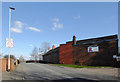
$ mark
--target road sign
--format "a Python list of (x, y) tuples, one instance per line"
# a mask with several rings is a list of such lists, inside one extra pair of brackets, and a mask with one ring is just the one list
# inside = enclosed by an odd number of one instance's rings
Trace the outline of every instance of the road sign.
[(6, 47), (13, 47), (13, 39), (10, 39), (6, 38)]

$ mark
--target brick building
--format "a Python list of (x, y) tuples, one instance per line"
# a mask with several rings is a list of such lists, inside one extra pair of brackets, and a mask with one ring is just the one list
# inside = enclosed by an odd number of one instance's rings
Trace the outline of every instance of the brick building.
[(99, 65), (106, 66), (114, 66), (118, 65), (118, 62), (113, 57), (113, 55), (118, 55), (118, 39), (117, 35), (110, 35), (112, 36), (108, 36), (96, 38), (81, 40), (76, 41), (76, 37), (74, 36), (73, 35), (73, 40), (68, 42), (65, 43), (67, 44), (60, 44), (60, 46), (56, 48), (50, 50), (43, 56), (43, 60), (46, 62), (53, 63), (58, 63), (63, 64), (61, 63), (67, 64), (71, 64), (86, 65), (90, 65), (101, 66)]
[(50, 47), (49, 50), (44, 56), (43, 54), (43, 61), (49, 63), (59, 63), (59, 47), (55, 48), (55, 46), (53, 46), (53, 47), (50, 51)]

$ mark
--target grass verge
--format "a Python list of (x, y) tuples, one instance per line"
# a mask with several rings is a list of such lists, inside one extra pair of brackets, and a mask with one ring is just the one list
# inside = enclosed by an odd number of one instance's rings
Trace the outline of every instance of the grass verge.
[(113, 67), (103, 66), (86, 66), (74, 65), (62, 64), (54, 64), (54, 65), (67, 67), (76, 68), (111, 68)]

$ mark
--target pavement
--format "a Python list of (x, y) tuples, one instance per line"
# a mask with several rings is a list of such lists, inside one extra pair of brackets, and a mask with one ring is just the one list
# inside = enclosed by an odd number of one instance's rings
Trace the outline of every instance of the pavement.
[(7, 72), (3, 72), (2, 75), (2, 80), (73, 80), (88, 81), (92, 81), (109, 80), (118, 80), (118, 68), (73, 68), (58, 66), (50, 64), (33, 63), (23, 63), (19, 64), (15, 70), (16, 71)]

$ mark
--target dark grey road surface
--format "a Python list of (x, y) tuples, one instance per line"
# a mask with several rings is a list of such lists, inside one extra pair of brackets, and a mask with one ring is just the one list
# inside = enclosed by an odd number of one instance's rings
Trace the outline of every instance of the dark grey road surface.
[(101, 80), (118, 80), (118, 76), (117, 72), (118, 72), (117, 68), (88, 68), (90, 69), (86, 68), (78, 68), (80, 69), (73, 68), (61, 67), (49, 64), (32, 63), (31, 63), (21, 63), (16, 69), (15, 71), (9, 73), (7, 72), (3, 72), (2, 77), (3, 80), (79, 80), (83, 81), (88, 80), (94, 81)]

